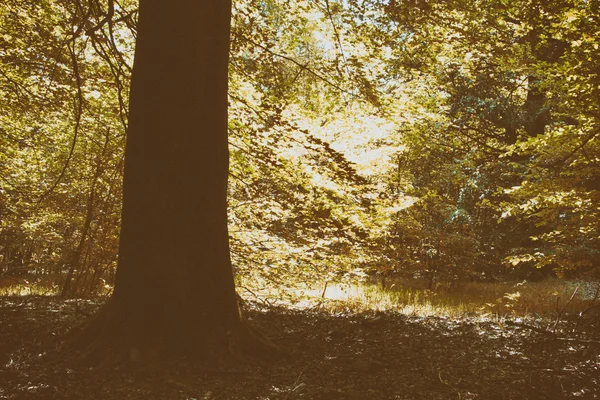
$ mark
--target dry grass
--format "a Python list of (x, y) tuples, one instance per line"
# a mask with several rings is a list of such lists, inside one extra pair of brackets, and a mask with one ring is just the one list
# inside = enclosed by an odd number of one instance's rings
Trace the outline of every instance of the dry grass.
[(48, 279), (34, 278), (22, 278), (6, 277), (0, 280), (0, 296), (48, 296), (57, 295), (59, 291), (58, 285)]
[[(392, 311), (411, 316), (436, 316), (452, 318), (474, 317), (481, 319), (497, 319), (505, 317), (520, 317), (555, 316), (564, 311), (570, 313), (582, 311), (589, 307), (599, 284), (573, 282), (554, 279), (538, 282), (527, 282), (489, 283), (476, 282), (451, 285), (438, 284), (433, 292), (424, 288), (426, 283), (418, 281), (397, 281), (385, 290), (376, 284), (360, 283), (351, 285), (337, 284), (328, 284), (325, 292), (323, 283), (314, 285), (306, 290), (283, 290), (279, 289), (263, 290), (254, 289), (248, 297), (252, 300), (258, 299), (266, 304), (281, 304), (303, 309), (317, 309), (334, 313), (343, 312)], [(60, 287), (44, 279), (0, 279), (0, 296), (57, 295)], [(241, 295), (249, 295), (242, 290)]]
[(352, 285), (328, 285), (323, 297), (323, 285), (316, 285), (312, 289), (294, 292), (290, 302), (297, 307), (304, 308), (316, 307), (332, 312), (395, 311), (410, 316), (440, 316), (452, 318), (474, 317), (484, 319), (497, 319), (505, 317), (529, 317), (557, 315), (566, 307), (565, 312), (578, 312), (586, 309), (595, 295), (592, 285), (554, 279), (541, 282), (484, 283), (480, 282), (458, 284), (453, 287), (448, 285), (438, 285), (435, 291), (424, 289), (419, 281), (399, 282), (384, 290), (378, 285), (364, 283)]

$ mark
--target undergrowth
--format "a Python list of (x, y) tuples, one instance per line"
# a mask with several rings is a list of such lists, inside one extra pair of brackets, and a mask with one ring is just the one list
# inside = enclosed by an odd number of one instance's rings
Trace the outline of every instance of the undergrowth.
[(10, 277), (1, 277), (0, 282), (0, 296), (51, 296), (59, 294), (59, 286), (54, 282), (48, 279), (40, 278), (17, 278), (8, 276)]
[[(469, 282), (457, 283), (453, 285), (439, 284), (432, 290), (424, 289), (424, 283), (417, 281), (398, 281), (384, 288), (377, 284), (367, 283), (343, 284), (317, 283), (303, 289), (295, 289), (283, 290), (279, 288), (265, 289), (251, 288), (252, 284), (247, 283), (238, 289), (243, 297), (267, 306), (282, 305), (300, 309), (310, 309), (333, 313), (357, 313), (375, 311), (394, 311), (405, 315), (426, 317), (435, 316), (454, 318), (474, 317), (483, 319), (522, 318), (557, 316), (562, 313), (580, 313), (593, 308), (600, 308), (598, 296), (600, 288), (600, 283), (566, 281), (557, 279), (549, 279), (541, 282), (507, 282), (499, 283)], [(5, 280), (0, 285), (0, 296), (58, 295), (58, 286), (45, 280), (33, 279)]]
[(599, 288), (597, 284), (550, 279), (539, 282), (515, 282), (493, 283), (478, 282), (460, 283), (453, 285), (437, 285), (435, 290), (423, 289), (418, 281), (398, 282), (384, 289), (380, 285), (367, 283), (347, 284), (316, 284), (303, 290), (290, 290), (283, 293), (275, 291), (256, 290), (251, 293), (258, 300), (269, 304), (278, 303), (286, 303), (294, 308), (315, 309), (333, 313), (347, 312), (392, 311), (411, 316), (436, 316), (454, 318), (474, 317), (484, 319), (549, 317), (565, 313), (579, 313), (598, 305), (597, 293)]

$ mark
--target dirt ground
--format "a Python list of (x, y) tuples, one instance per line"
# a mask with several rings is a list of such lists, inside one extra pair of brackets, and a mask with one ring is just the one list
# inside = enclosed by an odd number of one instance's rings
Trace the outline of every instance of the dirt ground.
[(600, 345), (596, 341), (568, 340), (520, 326), (464, 319), (424, 318), (387, 313), (364, 315), (345, 313), (339, 315), (280, 309), (260, 310), (255, 307), (246, 313), (252, 324), (289, 353), (288, 357), (276, 362), (245, 361), (220, 365), (205, 365), (187, 360), (174, 360), (150, 367), (127, 365), (106, 369), (79, 369), (67, 366), (60, 356), (60, 337), (72, 326), (82, 321), (100, 305), (102, 300), (63, 300), (47, 297), (0, 297), (0, 399), (188, 399), (277, 399), (281, 400), (306, 399), (583, 399), (600, 398)]

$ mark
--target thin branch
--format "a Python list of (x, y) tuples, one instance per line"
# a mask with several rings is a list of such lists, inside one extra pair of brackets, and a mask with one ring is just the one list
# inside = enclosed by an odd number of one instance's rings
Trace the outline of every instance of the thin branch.
[(273, 306), (271, 302), (266, 298), (264, 298), (264, 299), (259, 296), (253, 291), (247, 287), (243, 285), (238, 286), (243, 289), (249, 293), (253, 296), (259, 301), (261, 302), (268, 307), (272, 308)]
[(16, 87), (18, 93), (19, 92), (24, 92), (29, 95), (29, 96), (38, 100), (39, 101), (44, 99), (38, 95), (32, 92), (28, 87), (12, 78), (1, 68), (0, 69), (0, 74), (3, 76), (11, 83)]
[[(347, 180), (360, 183), (364, 183), (364, 178), (357, 173), (353, 166), (353, 163), (349, 162), (344, 155), (330, 148), (328, 143), (319, 141), (318, 145), (330, 153), (334, 153), (339, 156), (343, 160), (336, 160), (335, 164), (339, 169), (332, 168), (333, 172), (337, 172), (341, 170), (349, 174), (346, 178)], [(229, 97), (239, 102), (252, 111), (262, 120), (266, 123), (270, 122), (269, 118), (264, 116), (261, 112), (252, 107), (246, 100), (229, 93)], [(308, 130), (299, 128), (288, 121), (281, 121), (280, 127), (284, 126), (294, 131), (301, 132), (307, 137), (309, 142), (314, 142), (316, 139)], [(309, 157), (318, 161), (318, 155), (316, 155), (312, 152), (318, 152), (318, 149), (311, 146), (291, 135), (288, 136), (289, 140), (300, 145), (309, 151)], [(277, 133), (285, 134), (285, 131), (280, 130), (277, 126), (273, 126), (273, 128)]]
[(46, 98), (51, 86), (54, 82), (55, 72), (58, 70), (59, 56), (65, 46), (69, 47), (69, 41), (75, 43), (75, 41), (80, 35), (84, 30), (85, 21), (89, 19), (92, 11), (91, 6), (85, 13), (80, 6), (80, 2), (75, 2), (77, 10), (72, 15), (73, 25), (74, 28), (77, 12), (80, 9), (83, 16), (80, 22), (70, 36), (65, 38), (63, 42), (58, 46), (56, 50), (56, 54), (53, 58), (54, 62), (45, 90), (44, 94), (44, 98)]
[[(89, 35), (103, 28), (104, 24), (105, 25), (112, 20), (114, 13), (114, 4), (113, 0), (108, 0), (108, 11), (104, 18), (93, 27), (92, 28), (86, 29), (86, 33)], [(96, 3), (99, 9), (101, 8), (101, 7), (97, 0), (96, 1)], [(90, 5), (90, 9), (91, 11), (91, 7)]]
[[(125, 104), (125, 100), (123, 94), (123, 84), (121, 78), (121, 76), (125, 75), (121, 67), (121, 65), (125, 66), (131, 72), (131, 67), (123, 60), (117, 65), (114, 64), (108, 52), (99, 40), (97, 40), (96, 36), (92, 34), (92, 45), (97, 53), (108, 65), (117, 86), (117, 93), (119, 104), (119, 114), (122, 125), (127, 131), (128, 122), (127, 124), (128, 117), (127, 108)], [(106, 35), (104, 35), (106, 40), (109, 41)]]
[(71, 55), (71, 59), (73, 66), (73, 72), (75, 77), (77, 88), (77, 106), (75, 118), (75, 124), (72, 142), (70, 148), (68, 156), (58, 177), (55, 181), (40, 197), (37, 202), (39, 204), (51, 193), (52, 193), (63, 178), (68, 168), (74, 152), (80, 128), (83, 109), (83, 102), (84, 102), (82, 90), (82, 81), (79, 69), (79, 65), (75, 51), (76, 36), (73, 36), (72, 45), (67, 45), (68, 48)]
[(340, 51), (340, 53), (344, 62), (344, 66), (346, 70), (346, 72), (350, 77), (350, 74), (347, 63), (347, 59), (346, 59), (340, 35), (334, 21), (329, 2), (329, 0), (325, 0), (326, 8), (327, 13), (335, 34)]
[(355, 96), (355, 94), (344, 89), (329, 80), (315, 71), (291, 57), (282, 54), (276, 53), (271, 50), (267, 47), (253, 41), (247, 38), (248, 42), (249, 42), (274, 56), (287, 60), (295, 64), (332, 87), (339, 91), (350, 95)]
[(462, 135), (487, 149), (488, 149), (489, 153), (497, 155), (505, 153), (502, 150), (492, 146), (487, 143), (483, 140), (475, 136), (469, 134), (468, 131), (472, 130), (473, 131), (478, 132), (477, 128), (469, 127), (465, 127), (453, 124), (452, 124), (447, 127), (452, 128), (460, 131)]
[(550, 164), (551, 167), (557, 166), (559, 164), (563, 164), (565, 163), (573, 156), (584, 147), (600, 133), (600, 126), (599, 128), (593, 131), (577, 146), (566, 156), (561, 158), (558, 160)]

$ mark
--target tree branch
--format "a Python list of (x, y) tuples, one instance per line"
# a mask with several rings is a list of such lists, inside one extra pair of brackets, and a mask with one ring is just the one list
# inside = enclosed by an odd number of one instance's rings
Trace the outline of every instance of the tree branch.
[(75, 118), (75, 124), (73, 137), (68, 156), (58, 177), (55, 181), (40, 197), (37, 201), (37, 204), (41, 203), (50, 193), (52, 193), (63, 178), (68, 168), (73, 155), (77, 140), (80, 127), (83, 110), (83, 101), (84, 103), (82, 88), (82, 81), (79, 69), (79, 65), (75, 51), (76, 36), (73, 36), (72, 41), (72, 46), (67, 44), (71, 57), (73, 67), (73, 71), (77, 87), (77, 102)]

